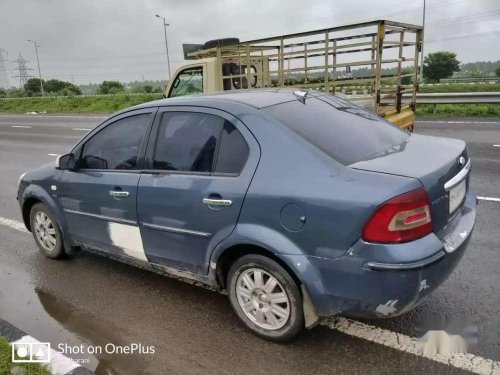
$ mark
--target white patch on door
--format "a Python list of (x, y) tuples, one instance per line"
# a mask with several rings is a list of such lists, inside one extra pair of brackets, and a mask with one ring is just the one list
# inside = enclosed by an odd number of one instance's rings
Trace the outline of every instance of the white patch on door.
[(131, 225), (109, 222), (108, 225), (108, 232), (110, 236), (111, 241), (114, 246), (118, 247), (123, 250), (126, 255), (133, 257), (140, 260), (147, 261), (144, 250), (142, 240), (139, 227)]

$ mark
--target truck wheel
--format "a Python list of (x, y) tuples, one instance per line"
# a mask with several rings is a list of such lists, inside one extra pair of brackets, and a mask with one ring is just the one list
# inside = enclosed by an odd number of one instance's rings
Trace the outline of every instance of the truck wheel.
[(304, 321), (301, 294), (295, 282), (288, 272), (276, 262), (262, 255), (250, 254), (237, 259), (231, 266), (228, 275), (228, 292), (231, 305), (240, 319), (251, 331), (259, 336), (272, 341), (283, 342), (290, 340), (296, 336), (304, 326)]
[(48, 209), (42, 203), (38, 203), (31, 208), (30, 215), (30, 224), (32, 233), (36, 243), (43, 254), (48, 257), (54, 259), (62, 258), (65, 254), (63, 244), (61, 232), (59, 227), (55, 219)]
[(234, 45), (240, 43), (240, 40), (237, 38), (223, 38), (221, 39), (217, 39), (208, 41), (204, 43), (203, 49), (208, 49), (216, 47)]

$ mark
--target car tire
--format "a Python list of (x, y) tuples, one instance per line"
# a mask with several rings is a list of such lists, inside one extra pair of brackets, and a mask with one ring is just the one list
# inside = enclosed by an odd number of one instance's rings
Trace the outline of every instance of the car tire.
[(285, 342), (295, 337), (304, 328), (304, 318), (301, 293), (296, 283), (289, 273), (277, 262), (265, 256), (254, 254), (250, 254), (237, 259), (231, 266), (228, 273), (227, 283), (229, 299), (233, 309), (244, 324), (255, 334), (270, 341)]
[(65, 255), (61, 231), (57, 222), (49, 210), (42, 203), (38, 203), (31, 208), (30, 215), (30, 221), (31, 231), (37, 245), (42, 253), (47, 257), (53, 259), (59, 259), (64, 257)]

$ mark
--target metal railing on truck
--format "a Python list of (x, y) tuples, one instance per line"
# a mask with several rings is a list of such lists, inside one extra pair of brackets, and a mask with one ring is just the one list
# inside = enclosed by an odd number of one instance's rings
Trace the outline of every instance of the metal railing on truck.
[[(374, 21), (267, 38), (246, 41), (231, 45), (217, 46), (192, 52), (186, 55), (193, 59), (216, 57), (220, 74), (220, 88), (243, 89), (267, 87), (295, 87), (316, 89), (331, 92), (337, 92), (348, 86), (363, 84), (368, 85), (367, 92), (372, 98), (372, 110), (382, 116), (401, 116), (395, 122), (404, 127), (410, 127), (414, 120), (414, 110), (418, 85), (419, 57), (423, 32), (423, 28), (419, 26), (384, 20)], [(410, 102), (403, 104), (402, 99), (403, 94), (412, 96)]]

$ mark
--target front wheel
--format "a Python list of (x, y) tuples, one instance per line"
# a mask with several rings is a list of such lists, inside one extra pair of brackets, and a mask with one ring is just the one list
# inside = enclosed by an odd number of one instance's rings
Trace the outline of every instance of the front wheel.
[(238, 316), (249, 329), (256, 334), (266, 339), (281, 342), (288, 341), (297, 335), (304, 326), (304, 321), (301, 295), (296, 283), (287, 271), (275, 261), (261, 255), (246, 255), (236, 260), (232, 265), (228, 274), (228, 292), (231, 305)]
[(55, 219), (48, 209), (43, 204), (39, 203), (33, 206), (30, 212), (30, 224), (32, 233), (36, 243), (43, 254), (48, 257), (54, 259), (62, 258), (65, 254), (63, 244), (61, 232), (59, 227)]

